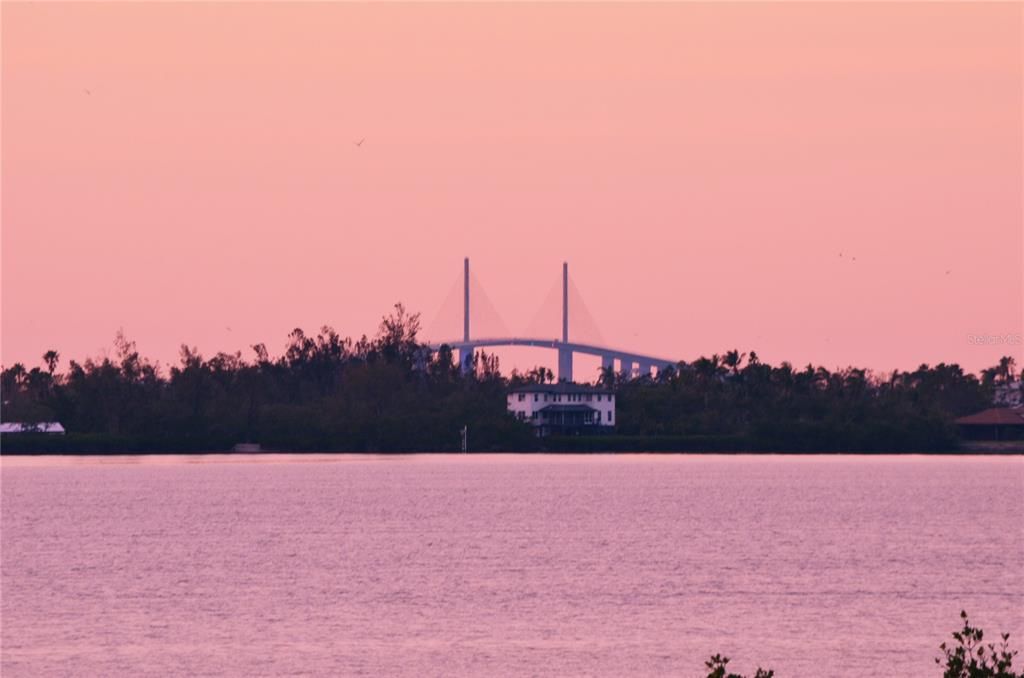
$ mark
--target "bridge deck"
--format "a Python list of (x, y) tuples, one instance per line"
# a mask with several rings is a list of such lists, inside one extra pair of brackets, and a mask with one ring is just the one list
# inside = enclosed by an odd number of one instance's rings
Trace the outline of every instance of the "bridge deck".
[(442, 345), (447, 345), (454, 349), (461, 350), (465, 349), (472, 350), (482, 347), (509, 346), (523, 346), (545, 348), (555, 350), (567, 350), (572, 352), (601, 357), (607, 359), (617, 359), (634, 363), (647, 364), (659, 367), (671, 365), (676, 365), (679, 361), (607, 347), (573, 342), (564, 342), (554, 339), (509, 337), (481, 338), (468, 341), (460, 340), (430, 344), (431, 349), (436, 350)]

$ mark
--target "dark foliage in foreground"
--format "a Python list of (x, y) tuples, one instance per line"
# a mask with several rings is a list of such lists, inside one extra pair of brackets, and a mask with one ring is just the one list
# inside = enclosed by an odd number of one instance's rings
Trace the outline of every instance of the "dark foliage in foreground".
[[(984, 631), (980, 628), (971, 626), (966, 611), (960, 611), (964, 626), (961, 630), (952, 634), (956, 644), (951, 646), (944, 642), (939, 646), (945, 656), (934, 660), (944, 669), (943, 678), (1024, 678), (1024, 672), (1016, 673), (1012, 670), (1012, 660), (1017, 654), (1016, 650), (1008, 650), (1009, 634), (1003, 632), (999, 646), (993, 643), (983, 644)], [(945, 665), (941, 666), (944, 659)]]
[[(951, 646), (944, 642), (939, 646), (945, 656), (934, 660), (943, 670), (943, 678), (1024, 678), (1024, 673), (1015, 673), (1012, 668), (1012, 661), (1018, 651), (1008, 649), (1009, 634), (1004, 633), (998, 646), (993, 643), (983, 644), (984, 633), (982, 629), (971, 626), (966, 612), (962, 611), (960, 615), (964, 625), (962, 629), (952, 634), (956, 644)], [(716, 653), (704, 664), (710, 670), (706, 678), (744, 678), (741, 674), (727, 673), (726, 666), (731, 659)], [(773, 678), (774, 671), (757, 668), (754, 678)]]
[[(729, 672), (728, 674), (726, 666), (730, 660), (729, 658), (715, 654), (705, 664), (706, 668), (710, 669), (707, 678), (744, 678), (742, 675)], [(774, 678), (774, 671), (770, 670), (765, 670), (758, 667), (753, 678)]]
[(3, 370), (1, 384), (4, 421), (60, 421), (70, 433), (64, 437), (5, 436), (4, 451), (217, 451), (244, 441), (259, 442), (265, 448), (298, 451), (451, 451), (459, 448), (461, 427), (468, 424), (472, 450), (659, 451), (938, 451), (956, 448), (952, 418), (987, 407), (995, 384), (1014, 379), (1012, 358), (976, 377), (954, 365), (922, 366), (915, 371), (876, 376), (855, 367), (832, 372), (822, 367), (773, 366), (736, 351), (677, 365), (652, 377), (628, 379), (606, 370), (596, 380), (617, 390), (619, 415), (616, 436), (536, 440), (528, 427), (505, 413), (506, 389), (553, 378), (550, 371), (541, 367), (524, 374), (501, 375), (496, 357), (477, 353), (472, 370), (464, 374), (447, 346), (433, 352), (418, 340), (419, 319), (398, 304), (373, 338), (347, 339), (325, 326), (315, 337), (293, 330), (281, 356), (273, 359), (263, 344), (252, 346), (253, 357), (246, 361), (240, 352), (204, 358), (194, 347), (182, 346), (179, 364), (167, 370), (141, 356), (133, 343), (118, 335), (114, 356), (75, 362), (59, 373), (60, 354), (48, 350), (40, 367), (27, 369), (19, 363)]

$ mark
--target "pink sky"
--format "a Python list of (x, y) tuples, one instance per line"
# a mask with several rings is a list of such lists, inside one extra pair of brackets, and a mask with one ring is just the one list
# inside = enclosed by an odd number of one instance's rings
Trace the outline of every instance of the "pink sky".
[[(1022, 4), (392, 4), (2, 3), (2, 361), (36, 363), (47, 348), (78, 359), (102, 352), (120, 327), (150, 357), (173, 362), (183, 341), (210, 354), (263, 342), (279, 353), (291, 328), (331, 324), (343, 334), (371, 333), (396, 300), (432, 319), (458, 278), (465, 255), (510, 329), (524, 331), (566, 261), (609, 345), (689, 360), (731, 348), (757, 351), (764, 360), (891, 369), (947, 360), (977, 371), (1009, 353), (1023, 363), (1022, 345), (973, 345), (968, 336), (1024, 333), (1022, 185)], [(513, 355), (522, 367), (555, 357), (529, 352)]]

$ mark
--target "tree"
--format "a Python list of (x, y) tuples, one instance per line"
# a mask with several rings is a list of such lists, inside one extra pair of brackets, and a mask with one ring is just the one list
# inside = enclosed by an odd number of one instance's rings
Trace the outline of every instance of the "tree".
[(961, 611), (960, 617), (963, 621), (963, 629), (952, 633), (952, 637), (957, 641), (955, 645), (948, 645), (944, 641), (940, 646), (944, 656), (935, 660), (938, 665), (944, 669), (943, 678), (1024, 678), (1024, 672), (1017, 674), (1012, 669), (1012, 661), (1017, 652), (1008, 648), (1009, 633), (1004, 633), (1001, 637), (1001, 642), (998, 646), (993, 643), (983, 644), (984, 633), (982, 629), (971, 626), (966, 611)]
[(420, 329), (420, 313), (409, 314), (402, 303), (395, 303), (393, 313), (383, 318), (379, 327), (377, 343), (380, 353), (388, 363), (398, 363), (405, 367), (410, 368), (415, 364), (419, 346), (417, 337)]
[[(1012, 662), (1018, 651), (1009, 649), (1009, 633), (1002, 634), (1000, 643), (983, 644), (984, 634), (982, 628), (971, 626), (966, 611), (961, 611), (960, 616), (963, 621), (963, 628), (959, 631), (953, 632), (952, 637), (956, 640), (956, 645), (949, 645), (945, 642), (939, 644), (944, 656), (934, 660), (944, 670), (942, 678), (1024, 678), (1024, 672), (1018, 673), (1013, 671)], [(706, 678), (745, 678), (739, 674), (728, 672), (727, 668), (730, 658), (715, 653), (704, 665), (710, 670)], [(753, 678), (773, 678), (774, 671), (758, 668)]]
[(730, 369), (733, 376), (736, 376), (739, 372), (743, 360), (747, 354), (734, 349), (727, 352), (722, 360), (722, 364)]
[(999, 373), (1004, 384), (1013, 381), (1014, 374), (1014, 370), (1016, 363), (1015, 359), (1011, 356), (1003, 356), (1000, 360), (998, 366)]
[[(708, 678), (744, 678), (741, 674), (727, 673), (726, 665), (730, 662), (730, 658), (717, 654), (712, 656), (709, 660), (705, 662), (705, 667), (709, 669)], [(758, 667), (753, 678), (773, 678), (774, 674), (774, 670), (765, 670)]]
[(47, 367), (49, 374), (53, 377), (59, 360), (59, 353), (54, 350), (49, 350), (44, 354), (43, 359)]

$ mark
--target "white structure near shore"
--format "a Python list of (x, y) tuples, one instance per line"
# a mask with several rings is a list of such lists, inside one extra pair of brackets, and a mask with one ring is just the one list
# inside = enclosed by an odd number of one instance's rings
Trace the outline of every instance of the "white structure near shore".
[(61, 435), (65, 434), (65, 428), (58, 422), (40, 422), (36, 423), (14, 422), (0, 423), (0, 433), (5, 434), (38, 433), (52, 434)]
[(529, 422), (534, 426), (538, 437), (554, 433), (569, 434), (609, 432), (615, 424), (615, 393), (609, 389), (566, 382), (560, 382), (555, 384), (534, 384), (512, 390), (507, 397), (507, 409), (520, 420)]

